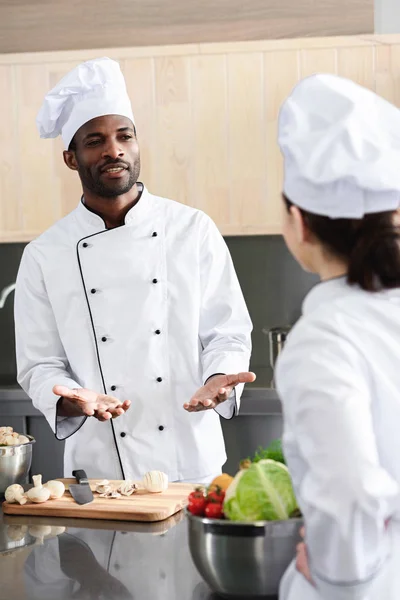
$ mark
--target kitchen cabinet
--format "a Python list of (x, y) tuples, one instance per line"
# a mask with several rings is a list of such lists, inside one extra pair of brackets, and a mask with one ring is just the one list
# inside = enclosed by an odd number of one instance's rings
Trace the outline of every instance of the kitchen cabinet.
[(151, 191), (203, 210), (214, 219), (223, 235), (279, 234), (281, 230), (281, 205), (282, 161), (277, 144), (277, 120), (281, 103), (300, 79), (316, 72), (336, 73), (354, 80), (376, 91), (396, 104), (400, 104), (400, 80), (396, 72), (400, 54), (400, 35), (382, 36), (361, 36), (202, 44), (10, 55), (0, 55), (0, 110), (3, 117), (0, 138), (0, 242), (31, 240), (76, 206), (80, 197), (79, 178), (63, 164), (61, 140), (39, 140), (34, 119), (45, 94), (63, 75), (80, 62), (101, 55), (107, 55), (120, 61), (132, 101), (141, 149), (142, 169), (141, 179)]

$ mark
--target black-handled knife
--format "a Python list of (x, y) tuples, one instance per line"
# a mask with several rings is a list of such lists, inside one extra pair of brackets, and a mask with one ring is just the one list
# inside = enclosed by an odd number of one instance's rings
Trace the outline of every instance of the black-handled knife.
[(72, 496), (77, 503), (81, 505), (92, 502), (94, 498), (90, 486), (87, 476), (84, 470), (75, 470), (71, 473), (77, 480), (78, 484), (69, 484), (69, 490)]

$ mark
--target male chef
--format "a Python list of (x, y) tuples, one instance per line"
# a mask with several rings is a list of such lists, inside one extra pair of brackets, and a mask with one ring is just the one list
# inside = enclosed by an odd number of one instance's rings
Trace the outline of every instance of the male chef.
[(248, 371), (252, 326), (228, 250), (214, 223), (200, 211), (151, 194), (139, 180), (140, 157), (134, 117), (119, 63), (104, 57), (86, 62), (73, 69), (47, 95), (36, 119), (41, 138), (63, 137), (65, 166), (78, 173), (84, 192), (76, 208), (25, 248), (18, 275), (15, 302), (16, 342), (18, 381), (48, 421), (58, 440), (65, 440), (64, 476), (71, 476), (72, 469), (83, 468), (90, 478), (139, 479), (149, 470), (163, 470), (171, 481), (207, 482), (220, 473), (226, 457), (219, 415), (228, 419), (237, 414), (243, 385), (256, 377)]

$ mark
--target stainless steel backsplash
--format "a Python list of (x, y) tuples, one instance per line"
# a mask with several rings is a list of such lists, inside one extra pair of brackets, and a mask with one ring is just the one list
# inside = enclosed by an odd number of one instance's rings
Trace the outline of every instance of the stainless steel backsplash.
[[(303, 298), (316, 282), (316, 278), (303, 272), (290, 255), (281, 236), (241, 236), (226, 238), (254, 325), (253, 338), (253, 353), (251, 367), (258, 375), (257, 386), (269, 386), (272, 376), (269, 360), (268, 338), (262, 331), (276, 325), (292, 325), (299, 317)], [(16, 370), (13, 314), (14, 294), (11, 292), (0, 312), (0, 384), (14, 383)], [(15, 281), (18, 267), (25, 244), (0, 244), (0, 294), (2, 289)]]

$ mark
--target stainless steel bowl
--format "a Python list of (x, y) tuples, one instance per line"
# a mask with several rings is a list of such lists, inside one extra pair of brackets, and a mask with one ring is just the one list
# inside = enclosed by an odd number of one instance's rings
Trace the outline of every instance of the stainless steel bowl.
[(32, 449), (35, 439), (31, 436), (27, 436), (30, 441), (27, 443), (21, 445), (11, 446), (0, 446), (0, 496), (4, 495), (6, 488), (14, 483), (25, 484), (31, 466), (32, 458)]
[(244, 523), (231, 522), (226, 520), (214, 520), (193, 516), (186, 510), (189, 529), (189, 545), (193, 561), (200, 574), (214, 592), (225, 597), (236, 598), (265, 598), (278, 595), (280, 579), (295, 555), (296, 546), (300, 539), (299, 530), (303, 523), (302, 519), (292, 519), (283, 521)]

